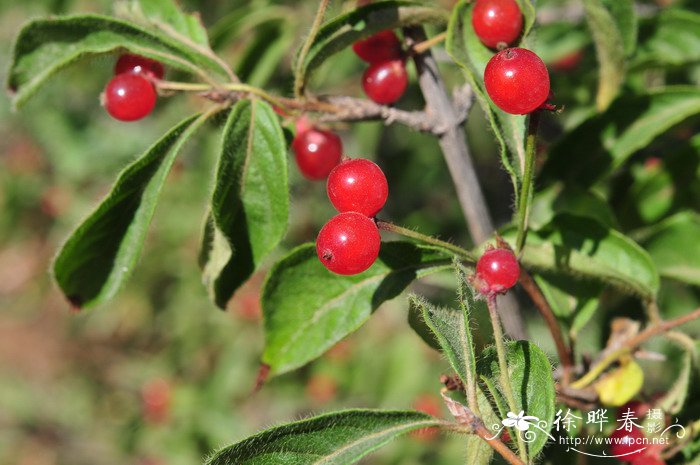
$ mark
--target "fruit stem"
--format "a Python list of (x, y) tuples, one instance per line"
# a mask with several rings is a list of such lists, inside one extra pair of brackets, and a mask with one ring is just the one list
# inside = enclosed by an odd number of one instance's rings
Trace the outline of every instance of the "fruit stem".
[(377, 219), (376, 221), (377, 227), (381, 230), (394, 233), (425, 243), (447, 249), (468, 262), (475, 263), (475, 258), (470, 252), (460, 247), (445, 241), (426, 235), (422, 234), (410, 229), (399, 226), (389, 222)]
[(521, 187), (517, 212), (518, 230), (516, 244), (516, 255), (521, 252), (526, 240), (534, 178), (534, 169), (536, 157), (536, 140), (541, 114), (541, 110), (537, 110), (529, 115), (528, 132), (526, 141), (525, 162), (523, 177), (521, 183)]
[[(492, 294), (487, 297), (487, 302), (493, 331), (499, 366), (499, 373), (501, 388), (508, 404), (509, 410), (517, 415), (518, 411), (508, 370), (506, 350), (504, 342), (504, 337), (497, 310), (497, 294)], [(515, 434), (521, 459), (526, 463), (528, 462), (526, 449), (524, 441), (519, 434)]]
[(411, 49), (413, 53), (418, 54), (423, 53), (431, 48), (436, 45), (446, 40), (447, 34), (446, 31), (436, 35), (431, 38), (415, 44)]
[(313, 23), (310, 31), (296, 60), (294, 87), (294, 94), (296, 98), (301, 98), (304, 93), (305, 77), (302, 71), (306, 57), (321, 26), (325, 15), (326, 10), (331, 0), (321, 0)]
[(608, 367), (624, 356), (630, 354), (638, 347), (649, 339), (681, 325), (700, 318), (700, 308), (698, 308), (690, 313), (673, 320), (659, 322), (648, 326), (645, 330), (633, 337), (625, 341), (622, 346), (606, 355), (602, 360), (595, 365), (582, 377), (569, 386), (574, 389), (584, 389), (596, 380), (598, 376), (604, 372)]

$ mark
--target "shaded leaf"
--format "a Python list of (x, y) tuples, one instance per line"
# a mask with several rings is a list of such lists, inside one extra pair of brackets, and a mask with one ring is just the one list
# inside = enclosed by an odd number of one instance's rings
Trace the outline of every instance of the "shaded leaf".
[[(533, 425), (530, 429), (534, 434), (533, 440), (528, 443), (528, 453), (530, 457), (534, 457), (541, 451), (548, 439), (549, 428), (552, 426), (555, 413), (555, 390), (551, 364), (540, 348), (528, 341), (507, 341), (506, 347), (508, 370), (515, 397), (516, 409), (525, 412), (525, 415), (537, 417), (541, 422), (539, 426), (543, 431)], [(495, 398), (503, 398), (499, 380), (500, 372), (497, 355), (495, 348), (491, 347), (485, 350), (477, 365), (480, 376), (491, 381), (487, 384), (490, 394)]]
[(673, 8), (662, 10), (657, 14), (641, 23), (640, 34), (641, 39), (638, 50), (633, 59), (631, 67), (638, 68), (656, 66), (680, 66), (700, 62), (700, 14), (689, 11)]
[(537, 230), (549, 223), (557, 214), (568, 213), (573, 215), (592, 218), (604, 225), (614, 228), (618, 227), (617, 221), (608, 201), (602, 195), (590, 190), (585, 190), (574, 186), (557, 183), (535, 194), (531, 208), (529, 223), (531, 229)]
[(127, 167), (118, 178), (109, 194), (96, 209), (71, 235), (61, 249), (53, 266), (55, 280), (68, 300), (76, 307), (89, 307), (105, 301), (112, 297), (132, 272), (140, 253), (161, 190), (174, 161), (183, 144), (206, 119), (195, 115), (182, 122), (163, 137), (140, 158)]
[(566, 324), (573, 336), (594, 316), (599, 304), (599, 297), (605, 287), (602, 283), (591, 281), (581, 281), (562, 274), (550, 273), (539, 273), (534, 278), (558, 319)]
[(412, 25), (424, 25), (430, 23), (445, 23), (447, 19), (447, 12), (440, 8), (423, 3), (403, 0), (389, 0), (366, 5), (352, 10), (328, 21), (320, 28), (308, 52), (301, 63), (297, 60), (294, 67), (297, 80), (304, 83), (308, 82), (312, 72), (331, 56), (349, 47), (357, 41), (368, 37), (377, 32), (388, 29), (395, 29)]
[(63, 68), (82, 58), (124, 50), (160, 61), (168, 66), (202, 76), (208, 71), (225, 76), (226, 72), (217, 61), (206, 55), (179, 42), (165, 39), (161, 36), (131, 23), (104, 16), (90, 14), (34, 20), (25, 25), (18, 36), (14, 49), (12, 63), (8, 74), (7, 87), (14, 93), (13, 104), (18, 107), (34, 94), (43, 83)]
[(268, 104), (257, 100), (241, 100), (232, 108), (223, 132), (223, 141), (216, 174), (215, 186), (211, 203), (211, 231), (205, 235), (205, 248), (209, 239), (210, 248), (204, 268), (204, 277), (216, 304), (223, 308), (238, 287), (244, 283), (259, 266), (262, 261), (279, 243), (285, 234), (288, 223), (289, 198), (287, 180), (287, 158), (285, 140), (276, 115)]
[(441, 421), (423, 413), (410, 411), (349, 410), (324, 415), (272, 428), (216, 452), (205, 461), (205, 465), (265, 465), (274, 464), (297, 465), (345, 465), (353, 463), (397, 437), (408, 432), (423, 428), (441, 426)]
[(262, 361), (270, 366), (272, 374), (279, 374), (298, 368), (319, 356), (341, 339), (361, 326), (382, 303), (398, 295), (414, 280), (433, 272), (448, 269), (452, 258), (440, 249), (403, 242), (382, 243), (379, 259), (370, 269), (357, 275), (347, 276), (336, 275), (327, 270), (318, 259), (314, 244), (305, 244), (296, 248), (273, 267), (263, 289), (262, 300), (266, 341)]
[(127, 5), (126, 13), (129, 19), (149, 28), (154, 28), (176, 40), (209, 49), (209, 44), (207, 32), (198, 13), (185, 13), (174, 0), (131, 0)]

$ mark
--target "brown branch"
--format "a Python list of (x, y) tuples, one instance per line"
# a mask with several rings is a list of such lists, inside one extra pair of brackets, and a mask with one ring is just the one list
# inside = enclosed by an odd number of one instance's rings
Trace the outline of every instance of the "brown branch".
[[(439, 143), (457, 192), (457, 196), (467, 223), (472, 240), (476, 244), (482, 243), (491, 237), (494, 231), (494, 227), (475, 169), (466, 140), (462, 119), (452, 103), (440, 74), (437, 63), (429, 49), (425, 53), (412, 55), (418, 74), (419, 84), (426, 103), (426, 113), (433, 118), (441, 118), (449, 129), (439, 136)], [(505, 296), (499, 307), (501, 311), (501, 317), (507, 333), (515, 339), (526, 339), (526, 332), (524, 322), (514, 297)], [(404, 28), (404, 34), (410, 47), (427, 39), (422, 27)]]
[(569, 383), (573, 365), (572, 352), (566, 343), (557, 320), (551, 307), (537, 284), (530, 274), (522, 266), (519, 281), (522, 287), (528, 295), (544, 319), (555, 343), (557, 352), (562, 365), (562, 381), (564, 385)]

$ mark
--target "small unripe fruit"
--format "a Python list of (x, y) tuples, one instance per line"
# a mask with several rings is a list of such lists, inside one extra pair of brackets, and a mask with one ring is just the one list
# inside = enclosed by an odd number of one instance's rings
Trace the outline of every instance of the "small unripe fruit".
[(132, 73), (141, 74), (157, 79), (163, 79), (164, 75), (164, 69), (162, 64), (158, 61), (137, 55), (131, 54), (122, 54), (119, 58), (115, 66), (114, 74)]
[(314, 180), (320, 180), (325, 179), (336, 165), (340, 162), (342, 155), (342, 143), (340, 137), (331, 132), (314, 128), (298, 131), (292, 143), (292, 146), (298, 166), (301, 172), (307, 179)]
[(502, 293), (513, 287), (517, 283), (520, 273), (520, 268), (517, 260), (514, 254), (510, 250), (498, 248), (496, 249), (487, 250), (479, 259), (476, 266), (476, 274), (475, 285), (478, 291), (484, 294)]
[(319, 233), (316, 243), (317, 255), (326, 268), (335, 273), (343, 275), (352, 275), (360, 273), (369, 268), (376, 260), (379, 254), (381, 239), (378, 228), (373, 220), (364, 215), (354, 212), (339, 213), (326, 223)]
[(496, 49), (499, 45), (508, 46), (515, 42), (522, 32), (523, 21), (522, 14), (518, 5), (515, 0), (477, 0), (472, 12), (472, 23), (475, 33), (482, 43), (488, 47)]
[(388, 196), (388, 184), (385, 176), (381, 168), (371, 161), (366, 159), (351, 159), (341, 163), (333, 169), (328, 178), (327, 185), (328, 197), (335, 208), (340, 212), (357, 212), (373, 218), (383, 208)]
[(400, 40), (392, 30), (386, 30), (377, 33), (365, 39), (355, 42), (352, 47), (354, 52), (363, 60), (371, 64), (401, 59), (403, 55)]
[(116, 119), (123, 121), (135, 121), (143, 118), (152, 112), (155, 106), (157, 97), (156, 92), (152, 84), (142, 75), (130, 73), (116, 75), (108, 84), (103, 95), (103, 102), (106, 109), (109, 114)]
[(373, 101), (380, 104), (389, 105), (394, 103), (399, 100), (407, 88), (408, 80), (405, 64), (402, 59), (372, 64), (363, 74), (362, 83), (364, 92)]
[(506, 113), (515, 114), (528, 114), (538, 109), (547, 101), (550, 90), (550, 83), (549, 74), (543, 61), (534, 53), (528, 50), (520, 48), (509, 48), (498, 53), (492, 57), (485, 68), (484, 81), (486, 89), (494, 104)]

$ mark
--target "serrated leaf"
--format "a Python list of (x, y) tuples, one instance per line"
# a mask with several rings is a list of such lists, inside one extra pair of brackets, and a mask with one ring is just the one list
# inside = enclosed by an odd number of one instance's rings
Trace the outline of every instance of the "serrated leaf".
[(642, 243), (653, 259), (661, 276), (700, 287), (700, 226), (700, 216), (693, 212), (684, 212), (676, 215), (655, 226), (648, 234)]
[(211, 71), (220, 76), (226, 76), (226, 70), (215, 60), (197, 50), (149, 31), (131, 23), (104, 16), (88, 14), (35, 20), (24, 26), (19, 35), (14, 48), (13, 59), (8, 75), (7, 86), (14, 94), (13, 103), (17, 108), (33, 95), (43, 83), (63, 68), (82, 58), (124, 50), (161, 61), (167, 66), (202, 76)]
[(414, 280), (433, 272), (448, 269), (452, 258), (440, 249), (403, 242), (382, 243), (379, 259), (370, 269), (357, 275), (347, 276), (336, 275), (327, 270), (318, 259), (314, 244), (310, 243), (297, 247), (273, 267), (264, 286), (262, 300), (266, 341), (262, 361), (271, 367), (271, 374), (279, 374), (298, 368), (319, 356), (341, 339), (361, 326), (382, 303), (398, 295)]
[[(591, 219), (561, 213), (546, 227), (539, 231), (530, 233), (521, 258), (522, 263), (528, 268), (557, 274), (561, 273), (579, 279), (592, 279), (613, 287), (622, 292), (648, 299), (655, 296), (659, 288), (659, 276), (651, 257), (636, 243), (622, 234)], [(513, 228), (504, 232), (503, 237), (513, 245), (516, 236)]]
[(212, 240), (204, 269), (204, 277), (216, 304), (223, 309), (239, 285), (243, 284), (260, 265), (262, 261), (279, 243), (285, 234), (288, 223), (289, 199), (287, 179), (287, 158), (285, 141), (277, 116), (268, 104), (257, 100), (241, 100), (232, 108), (223, 132), (222, 148), (217, 168), (215, 186), (211, 203), (211, 232), (204, 237)]
[[(509, 376), (515, 397), (516, 409), (524, 412), (525, 415), (537, 417), (541, 423), (538, 424), (539, 428), (533, 426), (529, 429), (536, 435), (528, 443), (528, 455), (533, 458), (540, 452), (549, 438), (548, 434), (553, 422), (555, 411), (555, 391), (552, 367), (546, 355), (534, 344), (528, 341), (508, 341), (505, 345)], [(492, 396), (496, 398), (503, 398), (499, 377), (500, 370), (496, 351), (493, 346), (485, 350), (482, 357), (478, 362), (477, 368), (481, 377), (490, 381), (487, 385)]]
[(673, 8), (663, 9), (657, 14), (643, 21), (640, 28), (640, 43), (631, 65), (634, 69), (658, 66), (682, 66), (688, 64), (700, 62), (700, 14), (694, 12)]
[(602, 176), (621, 167), (633, 154), (647, 146), (657, 137), (675, 125), (694, 115), (700, 114), (700, 89), (693, 87), (670, 87), (654, 90), (642, 95), (629, 95), (618, 98), (608, 111), (590, 118), (569, 133), (553, 147), (542, 175), (551, 179), (555, 177), (585, 186), (593, 184)]
[(155, 28), (177, 40), (193, 43), (209, 49), (209, 44), (207, 32), (198, 13), (185, 13), (174, 0), (130, 0), (126, 11), (130, 19), (150, 28)]
[(424, 25), (430, 23), (445, 23), (447, 19), (447, 11), (424, 3), (402, 0), (389, 0), (374, 3), (360, 7), (329, 20), (320, 28), (308, 52), (300, 63), (298, 56), (294, 67), (297, 80), (303, 83), (308, 82), (313, 71), (332, 55), (349, 47), (357, 41), (368, 37), (377, 32), (388, 29), (394, 29), (414, 25)]
[(216, 452), (205, 461), (205, 465), (267, 465), (274, 464), (297, 465), (348, 465), (356, 462), (369, 453), (379, 448), (398, 436), (418, 429), (440, 426), (442, 421), (422, 413), (411, 411), (348, 410), (320, 416), (272, 428)]
[(483, 76), (486, 65), (495, 52), (483, 45), (475, 34), (471, 25), (471, 18), (473, 3), (468, 0), (462, 0), (454, 7), (448, 27), (446, 47), (448, 52), (453, 59), (462, 69), (468, 82), (472, 87), (479, 103), (486, 114), (500, 146), (500, 152), (502, 164), (510, 176), (517, 195), (520, 176), (524, 168), (525, 158), (525, 147), (526, 117), (521, 115), (510, 115), (497, 108), (488, 96), (483, 81)]
[(605, 111), (618, 94), (625, 77), (626, 60), (625, 38), (620, 27), (621, 23), (613, 14), (630, 9), (633, 14), (633, 5), (632, 0), (613, 0), (617, 3), (630, 5), (617, 7), (614, 11), (608, 9), (602, 0), (583, 0), (587, 23), (592, 34), (599, 65), (598, 91), (596, 99), (596, 104), (598, 111)]
[(79, 308), (93, 306), (111, 298), (132, 272), (140, 253), (161, 190), (178, 152), (184, 143), (205, 120), (204, 116), (195, 115), (185, 120), (164, 136), (141, 157), (126, 168), (118, 178), (109, 194), (96, 209), (71, 235), (61, 249), (53, 266), (54, 278), (64, 294), (73, 305)]

